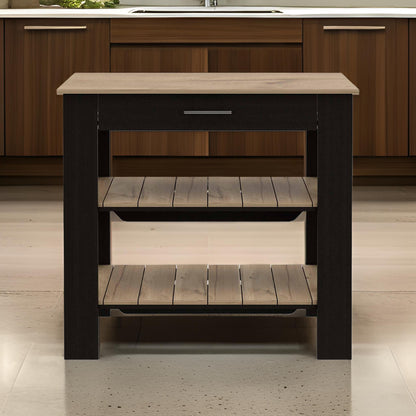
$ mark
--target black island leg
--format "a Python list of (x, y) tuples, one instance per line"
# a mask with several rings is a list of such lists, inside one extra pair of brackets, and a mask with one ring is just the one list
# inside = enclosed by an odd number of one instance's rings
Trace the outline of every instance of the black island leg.
[(98, 314), (97, 302), (98, 284), (98, 221), (97, 198), (98, 147), (97, 140), (97, 97), (93, 95), (64, 95), (64, 310), (65, 332), (65, 359), (97, 359), (99, 355)]
[(317, 342), (319, 359), (351, 359), (351, 290), (352, 224), (351, 215), (352, 193), (352, 97), (348, 95), (320, 95), (318, 99), (318, 206), (317, 225), (318, 243), (317, 247), (318, 281), (318, 337)]

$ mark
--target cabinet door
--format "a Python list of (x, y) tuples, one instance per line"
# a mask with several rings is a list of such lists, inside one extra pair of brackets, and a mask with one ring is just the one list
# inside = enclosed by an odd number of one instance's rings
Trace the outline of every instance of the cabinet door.
[(0, 19), (0, 156), (4, 155), (4, 114), (4, 21)]
[(63, 129), (63, 99), (55, 94), (59, 85), (75, 72), (108, 72), (110, 64), (109, 57), (109, 24), (108, 20), (90, 19), (7, 19), (5, 28), (6, 126), (6, 155), (19, 156), (23, 155), (34, 156), (62, 155), (63, 151), (62, 133)]
[[(208, 64), (209, 72), (302, 72), (302, 48), (300, 44), (259, 45), (238, 45), (215, 46), (209, 47)], [(303, 155), (304, 133), (298, 132), (211, 132), (210, 137), (210, 155), (215, 156), (292, 156)]]
[[(113, 45), (111, 51), (111, 72), (207, 72), (207, 48), (199, 47), (173, 46), (135, 46)], [(114, 155), (169, 156), (208, 156), (208, 134), (204, 132), (112, 132), (112, 151)]]
[(304, 72), (342, 72), (360, 88), (360, 95), (354, 98), (354, 156), (406, 156), (408, 152), (408, 20), (402, 19), (304, 19)]
[(410, 19), (409, 22), (409, 152), (410, 156), (416, 156), (416, 19)]

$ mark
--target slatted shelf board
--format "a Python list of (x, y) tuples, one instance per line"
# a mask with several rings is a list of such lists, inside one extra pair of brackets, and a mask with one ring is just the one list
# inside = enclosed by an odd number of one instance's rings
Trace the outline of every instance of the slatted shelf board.
[(308, 265), (257, 265), (146, 265), (99, 266), (99, 281), (98, 304), (106, 306), (111, 305), (263, 305), (277, 305), (281, 306), (296, 305), (303, 305), (308, 306), (317, 304), (317, 267)]
[(308, 208), (317, 206), (317, 178), (312, 177), (177, 177), (106, 177), (99, 178), (98, 189), (98, 206), (108, 208), (143, 207), (202, 207), (207, 208), (230, 207), (250, 208), (257, 207), (291, 207)]

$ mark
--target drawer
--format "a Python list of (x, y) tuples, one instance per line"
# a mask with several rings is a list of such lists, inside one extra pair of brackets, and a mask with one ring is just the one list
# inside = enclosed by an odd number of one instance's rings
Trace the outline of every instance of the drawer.
[(111, 19), (111, 43), (118, 43), (302, 43), (302, 19), (260, 19), (244, 18), (240, 19), (230, 18), (163, 18), (139, 18), (131, 19)]
[(120, 130), (154, 131), (173, 130), (182, 131), (186, 130), (199, 131), (241, 131), (245, 130), (266, 131), (280, 130), (316, 130), (316, 95), (245, 95), (241, 94), (229, 95), (161, 95), (146, 95), (100, 95), (99, 110), (99, 128), (103, 130)]

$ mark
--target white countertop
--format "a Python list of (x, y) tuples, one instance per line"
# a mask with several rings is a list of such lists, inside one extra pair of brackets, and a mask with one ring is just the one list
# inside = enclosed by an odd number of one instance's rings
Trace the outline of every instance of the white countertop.
[(317, 7), (313, 8), (301, 7), (265, 7), (261, 9), (270, 10), (274, 9), (282, 11), (284, 13), (216, 13), (156, 13), (132, 14), (131, 11), (135, 9), (142, 8), (149, 10), (166, 9), (166, 7), (120, 7), (113, 9), (67, 9), (42, 7), (35, 9), (0, 9), (0, 18), (171, 18), (186, 17), (193, 18), (197, 17), (212, 18), (314, 18), (323, 17), (332, 18), (374, 18), (378, 17), (391, 18), (416, 18), (416, 8), (325, 8)]

